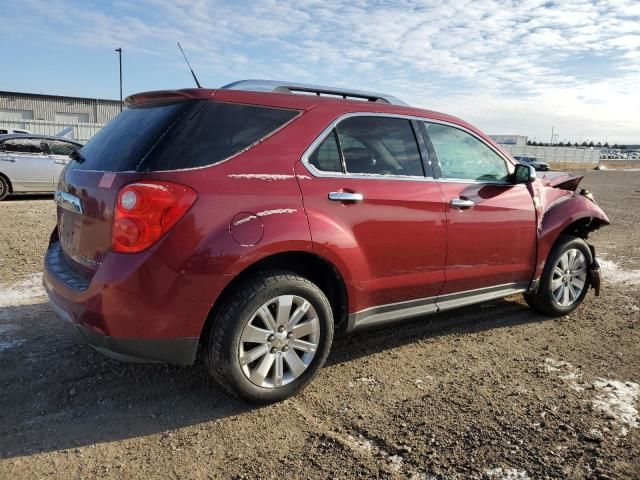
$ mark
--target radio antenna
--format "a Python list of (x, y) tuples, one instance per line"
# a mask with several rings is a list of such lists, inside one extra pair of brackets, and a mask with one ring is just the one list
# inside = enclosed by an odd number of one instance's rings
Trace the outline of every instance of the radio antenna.
[(177, 42), (177, 44), (189, 68), (195, 82), (198, 88), (202, 88), (202, 87), (197, 78), (196, 75), (193, 70), (179, 42)]

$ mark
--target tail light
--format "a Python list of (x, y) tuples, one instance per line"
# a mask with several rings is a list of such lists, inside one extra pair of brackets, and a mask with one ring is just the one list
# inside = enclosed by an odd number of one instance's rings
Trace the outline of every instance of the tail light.
[(113, 252), (128, 253), (136, 253), (145, 250), (154, 244), (182, 217), (195, 201), (197, 193), (189, 187), (169, 182), (153, 181), (146, 181), (126, 185), (119, 191), (116, 199), (115, 212), (112, 230), (111, 247)]

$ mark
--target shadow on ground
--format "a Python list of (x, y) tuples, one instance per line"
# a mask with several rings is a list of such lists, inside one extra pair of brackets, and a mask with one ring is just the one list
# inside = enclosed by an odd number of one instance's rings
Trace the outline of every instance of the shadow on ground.
[[(0, 459), (143, 436), (241, 414), (257, 407), (224, 395), (211, 381), (201, 361), (190, 367), (176, 367), (153, 364), (124, 364), (105, 358), (83, 343), (71, 327), (58, 321), (46, 303), (32, 305), (0, 308)], [(359, 357), (391, 349), (422, 340), (442, 336), (454, 336), (546, 320), (515, 300), (501, 300), (444, 314), (421, 318), (411, 323), (339, 338), (335, 342), (328, 363), (333, 365), (348, 362)]]
[(6, 197), (2, 202), (4, 203), (24, 201), (41, 200), (49, 200), (53, 199), (53, 192), (48, 194), (11, 194)]

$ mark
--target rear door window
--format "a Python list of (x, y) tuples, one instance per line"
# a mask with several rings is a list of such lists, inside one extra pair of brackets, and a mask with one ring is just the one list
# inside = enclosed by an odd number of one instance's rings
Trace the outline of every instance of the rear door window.
[(126, 109), (90, 140), (80, 151), (82, 158), (72, 163), (72, 168), (103, 171), (152, 171), (175, 170), (212, 165), (243, 151), (272, 133), (300, 113), (294, 110), (209, 101), (184, 101), (178, 103), (150, 105)]
[(342, 173), (342, 164), (335, 131), (332, 131), (309, 157), (309, 163), (318, 170), (326, 172), (331, 172)]
[(405, 176), (425, 176), (416, 138), (410, 120), (405, 119), (374, 116), (356, 116), (345, 119), (337, 125), (337, 131), (344, 158), (347, 173)]

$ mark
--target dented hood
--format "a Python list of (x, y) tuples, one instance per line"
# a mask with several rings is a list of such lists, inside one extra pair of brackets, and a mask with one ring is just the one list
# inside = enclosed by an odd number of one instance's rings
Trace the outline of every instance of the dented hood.
[(575, 191), (578, 186), (584, 177), (585, 176), (564, 172), (546, 172), (540, 179), (543, 185), (566, 190)]

